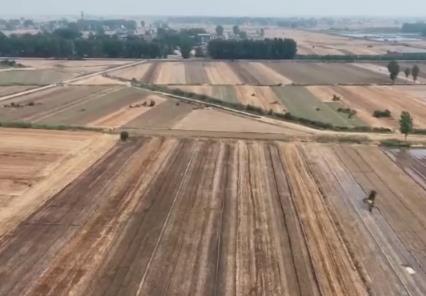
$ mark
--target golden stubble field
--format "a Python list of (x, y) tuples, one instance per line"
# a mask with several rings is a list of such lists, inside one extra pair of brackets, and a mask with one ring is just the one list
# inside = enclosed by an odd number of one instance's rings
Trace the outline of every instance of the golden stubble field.
[[(257, 141), (192, 139), (166, 137), (143, 137), (117, 144), (69, 185), (37, 207), (5, 236), (0, 239), (0, 271), (2, 276), (1, 295), (65, 295), (155, 295), (164, 294), (187, 295), (367, 295), (384, 293), (388, 295), (422, 295), (426, 292), (424, 247), (426, 243), (424, 229), (425, 190), (401, 170), (381, 149), (374, 146)], [(378, 191), (377, 208), (370, 214), (362, 200), (372, 188)]]

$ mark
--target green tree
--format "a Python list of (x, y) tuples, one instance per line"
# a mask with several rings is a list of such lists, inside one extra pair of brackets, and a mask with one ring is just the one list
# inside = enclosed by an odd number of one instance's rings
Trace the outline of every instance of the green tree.
[(240, 31), (240, 29), (238, 25), (234, 25), (236, 26), (233, 26), (233, 31), (234, 35), (239, 35)]
[(244, 31), (240, 31), (239, 33), (239, 37), (242, 39), (247, 39), (248, 37), (247, 33)]
[(400, 122), (400, 132), (405, 135), (405, 139), (407, 139), (408, 134), (412, 132), (413, 130), (413, 120), (410, 113), (406, 111), (404, 111), (401, 113)]
[(182, 39), (179, 45), (180, 50), (182, 58), (186, 59), (190, 57), (192, 48), (192, 43), (189, 39), (183, 38)]
[(411, 71), (414, 82), (416, 82), (418, 77), (420, 73), (420, 67), (419, 69), (418, 65), (414, 65)]
[(408, 78), (411, 74), (411, 68), (406, 68), (404, 71), (406, 78)]
[(219, 25), (216, 27), (216, 32), (217, 36), (223, 36), (224, 30), (223, 26)]
[(390, 74), (390, 78), (392, 81), (394, 83), (398, 76), (400, 71), (400, 67), (398, 63), (395, 61), (391, 61), (388, 65), (387, 67)]

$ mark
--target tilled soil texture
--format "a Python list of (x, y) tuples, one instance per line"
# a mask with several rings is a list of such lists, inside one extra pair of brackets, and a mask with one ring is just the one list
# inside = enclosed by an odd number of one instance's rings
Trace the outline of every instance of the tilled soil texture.
[[(1, 295), (299, 295), (425, 295), (424, 250), (423, 217), (417, 214), (426, 207), (420, 199), (425, 192), (377, 148), (371, 147), (244, 141), (221, 141), (162, 138), (155, 137), (134, 139), (118, 145), (70, 185), (52, 198), (0, 242)], [(379, 191), (379, 211), (368, 212), (362, 201), (372, 182)], [(408, 266), (414, 270), (415, 274), (408, 274)], [(382, 170), (377, 162), (381, 162), (387, 170)]]
[[(106, 135), (83, 132), (66, 132), (37, 130), (9, 129), (0, 129), (0, 242), (6, 233), (12, 230), (23, 219), (34, 212), (40, 206), (69, 183), (105, 153), (116, 141), (116, 137)], [(4, 283), (2, 277), (4, 270), (0, 266), (0, 287)]]
[(389, 76), (368, 70), (346, 63), (316, 63), (306, 62), (304, 63), (288, 61), (284, 62), (276, 62), (264, 62), (264, 64), (287, 78), (297, 84), (311, 85), (320, 84), (329, 84), (333, 85), (338, 84), (377, 84), (390, 83)]
[(386, 151), (386, 152), (389, 157), (419, 184), (426, 190), (426, 149), (390, 149)]

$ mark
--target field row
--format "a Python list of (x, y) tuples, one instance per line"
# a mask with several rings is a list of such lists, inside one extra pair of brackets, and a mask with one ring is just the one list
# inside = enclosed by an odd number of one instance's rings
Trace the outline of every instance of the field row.
[(57, 83), (77, 77), (106, 70), (110, 68), (120, 66), (132, 61), (120, 60), (90, 60), (72, 61), (64, 60), (42, 59), (19, 59), (15, 61), (24, 66), (24, 68), (14, 69), (0, 69), (0, 85), (45, 85)]
[[(244, 84), (255, 85), (275, 85), (302, 84), (387, 84), (391, 83), (388, 73), (382, 73), (373, 67), (369, 68), (362, 64), (297, 62), (291, 61), (265, 61), (261, 62), (249, 61), (220, 61), (216, 62), (210, 61), (163, 62), (151, 61), (137, 66), (112, 72), (110, 76), (129, 80), (134, 79), (153, 84), (200, 84), (223, 85), (240, 85)], [(402, 78), (398, 83), (407, 83)]]
[[(353, 127), (366, 126), (396, 129), (399, 124), (399, 117), (402, 111), (408, 111), (412, 114), (416, 127), (426, 128), (426, 88), (420, 85), (400, 86), (310, 86), (306, 87), (300, 86), (271, 87), (263, 86), (202, 86), (172, 86), (186, 92), (204, 95), (222, 100), (226, 102), (255, 106), (267, 112), (271, 110), (279, 113), (288, 112), (298, 117), (331, 124), (335, 126)], [(373, 116), (375, 110), (387, 110), (391, 111), (391, 117), (383, 118), (377, 118)], [(341, 110), (350, 108), (357, 113), (351, 116)]]
[(211, 131), (246, 132), (275, 133), (287, 133), (294, 134), (293, 131), (276, 126), (258, 122), (245, 117), (235, 116), (229, 113), (205, 108), (199, 105), (180, 102), (176, 100), (152, 94), (141, 89), (117, 85), (113, 86), (80, 86), (57, 87), (34, 93), (6, 100), (0, 102), (0, 122), (29, 122), (41, 125), (66, 126), (83, 126), (97, 128), (118, 128), (123, 127), (129, 129), (170, 129)]
[[(71, 184), (42, 204), (37, 204), (30, 215), (22, 215), (23, 221), (16, 225), (5, 219), (1, 225), (11, 225), (0, 238), (0, 272), (1, 276), (0, 295), (171, 295), (368, 295), (372, 294), (395, 295), (422, 295), (426, 294), (425, 218), (423, 214), (426, 209), (425, 191), (376, 147), (282, 143), (274, 142), (193, 140), (155, 137), (135, 139), (125, 143), (118, 143)], [(378, 191), (377, 208), (370, 214), (362, 200), (372, 188)], [(4, 205), (4, 209), (15, 208), (16, 199)]]

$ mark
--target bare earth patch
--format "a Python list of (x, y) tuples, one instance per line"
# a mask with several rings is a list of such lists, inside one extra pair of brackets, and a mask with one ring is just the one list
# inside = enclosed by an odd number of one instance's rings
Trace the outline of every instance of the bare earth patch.
[(114, 136), (82, 132), (64, 132), (37, 130), (7, 129), (0, 129), (0, 238), (17, 225), (55, 194), (79, 175), (112, 147), (116, 140)]

